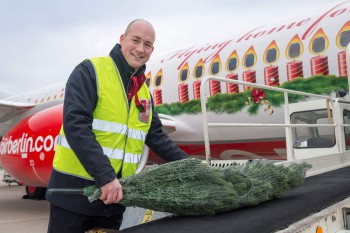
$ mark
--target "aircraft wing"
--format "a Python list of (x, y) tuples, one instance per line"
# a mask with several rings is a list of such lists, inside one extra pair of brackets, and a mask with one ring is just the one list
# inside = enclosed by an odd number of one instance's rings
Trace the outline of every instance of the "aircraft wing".
[(13, 117), (30, 109), (35, 106), (37, 104), (29, 103), (14, 102), (12, 101), (0, 100), (0, 123), (4, 122)]
[(167, 134), (169, 134), (175, 131), (176, 131), (176, 124), (175, 120), (173, 120), (170, 116), (163, 114), (159, 114), (159, 119), (161, 120), (163, 127), (163, 131)]

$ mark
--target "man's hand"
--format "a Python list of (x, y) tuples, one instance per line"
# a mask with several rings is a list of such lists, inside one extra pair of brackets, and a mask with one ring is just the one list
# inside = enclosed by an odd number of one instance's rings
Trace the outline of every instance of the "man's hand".
[(104, 203), (105, 204), (117, 203), (123, 198), (122, 187), (118, 180), (119, 179), (114, 179), (114, 180), (106, 184), (100, 188), (101, 192), (101, 194), (100, 201), (101, 199)]

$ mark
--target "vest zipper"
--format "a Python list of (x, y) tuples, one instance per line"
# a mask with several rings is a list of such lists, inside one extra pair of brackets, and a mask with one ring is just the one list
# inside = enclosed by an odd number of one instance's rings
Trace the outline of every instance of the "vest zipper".
[[(122, 173), (124, 160), (125, 159), (126, 147), (128, 139), (129, 127), (129, 122), (130, 110), (132, 98), (131, 99), (129, 103), (127, 96), (129, 92), (130, 84), (132, 82), (132, 78), (137, 71), (137, 69), (130, 77), (130, 78), (127, 88), (126, 98), (128, 106), (127, 121), (127, 126), (126, 137), (124, 147), (124, 152), (122, 164), (121, 171)], [(121, 175), (122, 177), (122, 174)]]

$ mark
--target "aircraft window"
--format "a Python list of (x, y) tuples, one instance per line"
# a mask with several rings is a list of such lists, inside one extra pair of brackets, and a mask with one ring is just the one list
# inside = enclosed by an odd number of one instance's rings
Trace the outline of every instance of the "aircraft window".
[(146, 78), (145, 82), (148, 87), (150, 86), (150, 81), (151, 79), (150, 78)]
[(245, 67), (249, 68), (253, 66), (254, 64), (255, 58), (253, 54), (249, 54), (245, 56)]
[(317, 37), (319, 38), (315, 38), (312, 43), (312, 49), (314, 53), (320, 53), (324, 51), (325, 49), (325, 38), (323, 37)]
[(219, 73), (220, 69), (220, 63), (218, 62), (214, 62), (211, 66), (211, 73), (214, 75), (218, 73)]
[[(345, 138), (346, 150), (350, 150), (350, 127), (344, 127)], [(344, 124), (350, 124), (350, 111), (346, 110), (344, 110), (343, 113), (343, 120)]]
[(229, 71), (233, 71), (237, 69), (237, 58), (231, 58), (230, 60), (229, 58), (228, 65), (228, 69)]
[(162, 81), (162, 77), (163, 76), (159, 75), (155, 77), (155, 86), (158, 87), (161, 85)]
[[(327, 148), (335, 146), (335, 132), (333, 127), (329, 126), (320, 126), (318, 127), (294, 127), (292, 131), (294, 143), (294, 148), (298, 149), (303, 148)], [(291, 115), (291, 123), (296, 124), (333, 124), (332, 110), (329, 117), (327, 109), (316, 110), (301, 112), (296, 112)]]
[(266, 60), (268, 63), (272, 63), (276, 61), (277, 57), (277, 51), (274, 47), (273, 49), (269, 49), (266, 54)]
[(289, 57), (293, 59), (294, 58), (299, 57), (301, 52), (300, 49), (300, 44), (298, 43), (294, 43), (289, 46), (288, 54), (289, 52)]
[(350, 30), (346, 31), (345, 31), (340, 34), (340, 45), (345, 48), (350, 42)]
[(181, 71), (180, 77), (180, 81), (186, 81), (188, 77), (188, 69), (185, 69)]
[(200, 78), (203, 74), (203, 66), (197, 66), (195, 69), (195, 78)]

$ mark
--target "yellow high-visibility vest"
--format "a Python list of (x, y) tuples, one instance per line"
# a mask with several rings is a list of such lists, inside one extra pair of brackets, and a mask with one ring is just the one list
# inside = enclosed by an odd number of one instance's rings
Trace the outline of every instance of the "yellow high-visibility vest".
[[(96, 73), (96, 78), (98, 93), (98, 100), (97, 105), (93, 113), (93, 119), (92, 128), (97, 140), (101, 146), (105, 155), (108, 156), (112, 166), (117, 174), (122, 169), (122, 177), (126, 177), (134, 174), (140, 161), (144, 144), (152, 119), (152, 110), (150, 93), (146, 84), (143, 84), (137, 94), (145, 110), (141, 113), (137, 108), (133, 97), (129, 105), (122, 80), (116, 65), (110, 56), (96, 58), (90, 59), (93, 65)], [(60, 172), (87, 179), (93, 180), (93, 178), (85, 169), (78, 159), (66, 140), (62, 125), (57, 143), (53, 164), (54, 169)]]

